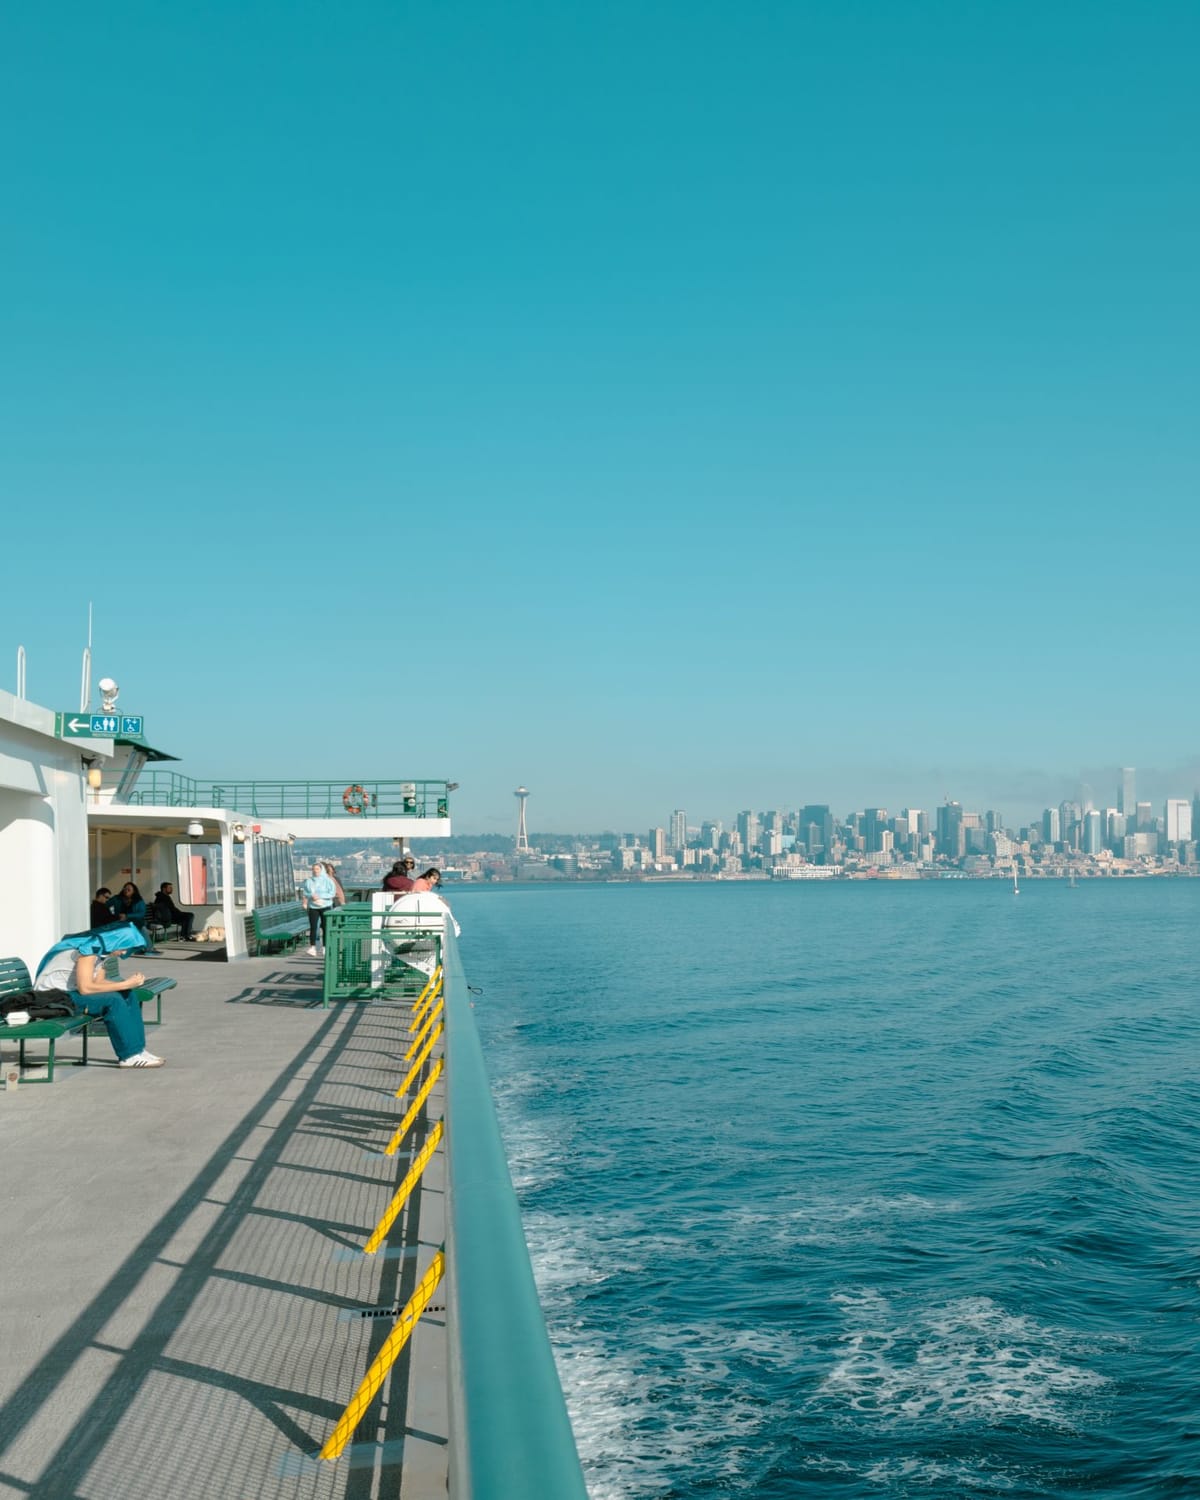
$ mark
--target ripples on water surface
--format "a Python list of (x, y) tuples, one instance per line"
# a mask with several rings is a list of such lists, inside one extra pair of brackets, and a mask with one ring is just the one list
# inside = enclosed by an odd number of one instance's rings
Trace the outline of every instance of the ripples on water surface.
[(735, 1496), (1200, 1496), (1200, 1210), (1197, 1206), (1200, 881), (1029, 885), (1016, 899), (1000, 881), (894, 884), (511, 887), (455, 893), (480, 1024), (538, 1280), (593, 1500)]

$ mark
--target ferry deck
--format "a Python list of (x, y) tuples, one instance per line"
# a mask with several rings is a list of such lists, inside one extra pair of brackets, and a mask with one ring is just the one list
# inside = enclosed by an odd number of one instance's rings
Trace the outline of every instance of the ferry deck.
[[(33, 850), (53, 885), (23, 897), (23, 954), (32, 969), (47, 930), (78, 930), (85, 875), (150, 871), (149, 891), (201, 843), (219, 871), (210, 914), (227, 927), (227, 944), (162, 941), (160, 954), (125, 958), (123, 971), (176, 979), (146, 1045), (168, 1061), (160, 1070), (119, 1070), (103, 1032), (90, 1037), (88, 1066), (73, 1066), (80, 1037), (63, 1037), (52, 1084), (37, 1067), (14, 1068), (16, 1042), (0, 1039), (4, 1075), (19, 1074), (0, 1100), (0, 1149), (3, 1161), (0, 1268), (9, 1292), (0, 1349), (0, 1492), (48, 1500), (289, 1496), (475, 1500), (585, 1500), (585, 1487), (537, 1298), (456, 942), (444, 934), (443, 1013), (429, 1046), (412, 1058), (415, 995), (337, 994), (328, 965), (299, 951), (270, 957), (254, 953), (252, 911), (284, 871), (296, 810), (277, 806), (274, 820), (188, 785), (142, 787), (120, 766), (72, 790), (69, 748), (51, 745), (44, 713), (8, 698), (0, 723), (0, 845)], [(372, 1389), (367, 1374), (401, 1329), (412, 1334)], [(401, 783), (399, 816), (413, 827), (412, 783)], [(89, 825), (86, 841), (73, 821), (77, 802)], [(388, 1224), (406, 1178), (416, 1183)]]

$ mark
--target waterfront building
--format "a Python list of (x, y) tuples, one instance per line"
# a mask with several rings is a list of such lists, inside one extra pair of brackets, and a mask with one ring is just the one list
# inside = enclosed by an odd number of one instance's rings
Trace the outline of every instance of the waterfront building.
[(1153, 817), (1152, 804), (1148, 801), (1140, 801), (1136, 803), (1135, 831), (1140, 833), (1152, 831), (1153, 827)]
[(1136, 811), (1136, 780), (1135, 767), (1122, 767), (1120, 774), (1120, 778), (1118, 787), (1117, 810), (1129, 819)]
[(660, 827), (650, 829), (648, 837), (648, 846), (651, 859), (656, 863), (663, 861), (666, 856), (666, 831)]
[(1057, 809), (1045, 808), (1043, 815), (1042, 833), (1044, 842), (1051, 845), (1058, 844), (1062, 838), (1060, 813)]

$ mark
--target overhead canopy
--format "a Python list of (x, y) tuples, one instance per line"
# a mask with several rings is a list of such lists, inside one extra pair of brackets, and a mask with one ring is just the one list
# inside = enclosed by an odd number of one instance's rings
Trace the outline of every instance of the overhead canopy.
[(180, 758), (151, 746), (142, 736), (126, 735), (113, 736), (114, 746), (126, 746), (134, 748), (142, 752), (147, 761), (173, 761), (177, 762)]

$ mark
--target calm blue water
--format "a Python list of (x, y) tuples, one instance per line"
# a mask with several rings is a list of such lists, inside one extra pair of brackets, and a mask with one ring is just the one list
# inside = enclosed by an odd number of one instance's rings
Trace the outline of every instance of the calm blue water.
[(1200, 1496), (1200, 986), (1197, 982), (1200, 881), (1028, 885), (1018, 898), (1001, 883), (607, 886), (456, 890), (468, 976), (485, 989), (476, 1006), (530, 1246), (593, 1500), (635, 1497)]

